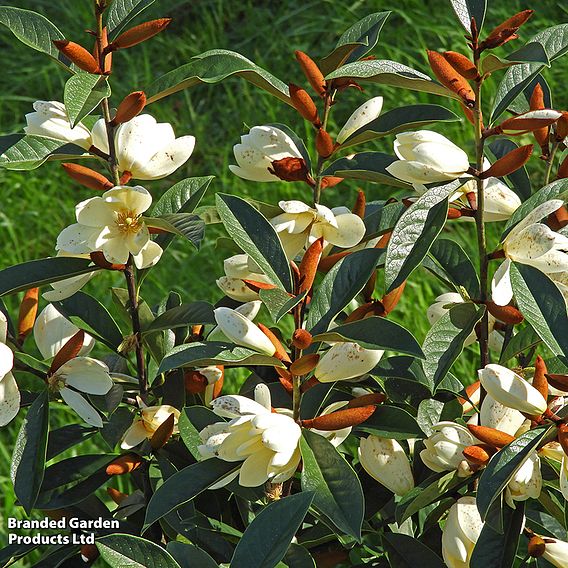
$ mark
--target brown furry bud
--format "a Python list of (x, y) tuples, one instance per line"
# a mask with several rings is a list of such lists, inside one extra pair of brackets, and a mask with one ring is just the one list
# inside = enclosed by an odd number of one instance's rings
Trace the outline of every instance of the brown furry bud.
[(535, 371), (533, 379), (532, 386), (538, 390), (545, 400), (547, 400), (549, 391), (548, 382), (546, 377), (547, 371), (546, 363), (540, 355), (537, 355), (535, 362)]
[(150, 444), (153, 450), (157, 450), (163, 447), (167, 442), (170, 438), (173, 432), (175, 424), (175, 417), (172, 412), (165, 421), (161, 423), (152, 436), (150, 440)]
[(27, 336), (33, 329), (38, 311), (39, 295), (39, 288), (35, 287), (27, 290), (25, 293), (19, 308), (18, 329), (18, 341), (23, 342)]
[(299, 266), (300, 280), (298, 292), (301, 293), (310, 291), (313, 285), (317, 271), (317, 268), (320, 261), (323, 249), (323, 237), (321, 237), (313, 242), (306, 251)]
[(540, 557), (544, 554), (546, 546), (545, 542), (539, 535), (535, 535), (530, 538), (528, 544), (527, 549), (529, 556), (536, 558)]
[(303, 356), (298, 359), (292, 363), (289, 369), (291, 374), (297, 376), (302, 376), (307, 374), (314, 370), (320, 358), (320, 354), (312, 353)]
[(479, 74), (473, 62), (466, 56), (453, 51), (445, 51), (442, 55), (451, 66), (463, 77), (468, 80), (475, 80), (479, 78)]
[(352, 213), (363, 219), (365, 215), (366, 205), (366, 197), (364, 192), (359, 188), (357, 195), (356, 201), (352, 209)]
[(485, 444), (479, 444), (466, 447), (462, 453), (468, 462), (476, 466), (485, 466), (489, 462), (490, 458), (495, 452), (495, 448)]
[(312, 341), (312, 336), (307, 330), (303, 329), (297, 329), (293, 332), (292, 339), (292, 344), (297, 348), (302, 350), (307, 348), (311, 345)]
[(507, 324), (515, 325), (519, 324), (524, 321), (524, 317), (520, 311), (516, 308), (512, 306), (500, 306), (491, 301), (487, 301), (486, 304), (487, 309), (491, 315), (492, 315), (497, 319)]
[(278, 338), (268, 327), (261, 323), (256, 324), (272, 343), (276, 350), (274, 357), (275, 357), (284, 362), (291, 362), (289, 356), (284, 347)]
[(451, 91), (455, 93), (470, 107), (475, 103), (475, 95), (471, 87), (465, 78), (456, 71), (449, 62), (445, 59), (443, 55), (435, 51), (427, 50), (428, 58), (431, 67), (434, 73), (441, 84)]
[(383, 393), (369, 393), (371, 394), (364, 395), (351, 399), (345, 408), (356, 408), (364, 406), (373, 405), (377, 405), (381, 404), (386, 401), (387, 396)]
[(114, 118), (111, 122), (111, 126), (115, 126), (130, 121), (141, 112), (146, 104), (146, 94), (142, 91), (136, 91), (126, 96), (121, 102)]
[(119, 35), (109, 46), (111, 50), (127, 48), (132, 47), (156, 35), (165, 29), (171, 22), (171, 18), (163, 18), (143, 23), (128, 30)]
[(457, 219), (462, 217), (462, 213), (461, 210), (449, 207), (447, 217), (449, 219)]
[(127, 474), (133, 471), (142, 465), (143, 459), (137, 455), (132, 453), (128, 453), (117, 458), (107, 466), (106, 471), (107, 475), (111, 476)]
[(343, 409), (327, 414), (322, 415), (313, 419), (302, 420), (302, 426), (306, 428), (313, 428), (325, 431), (332, 431), (354, 426), (366, 421), (376, 410), (376, 406), (370, 405), (360, 407)]
[(503, 22), (498, 26), (492, 30), (486, 39), (480, 43), (480, 50), (492, 49), (518, 37), (516, 33), (519, 28), (531, 17), (535, 10), (525, 10), (516, 14)]
[(97, 548), (94, 544), (83, 544), (80, 549), (81, 560), (86, 563), (92, 563), (98, 558), (100, 554)]
[(302, 70), (308, 81), (318, 96), (323, 97), (326, 92), (326, 82), (321, 71), (315, 62), (305, 53), (301, 51), (295, 51), (296, 58)]
[(469, 424), (467, 426), (471, 433), (480, 441), (494, 447), (501, 448), (512, 442), (516, 438), (506, 433), (496, 429), (488, 427)]
[(381, 301), (376, 300), (372, 300), (365, 303), (355, 309), (344, 321), (344, 323), (349, 323), (354, 321), (358, 321), (367, 317), (375, 316), (379, 316), (383, 317), (386, 316), (386, 311)]
[(268, 168), (269, 172), (281, 179), (281, 180), (290, 182), (303, 181), (311, 185), (313, 184), (305, 161), (303, 158), (291, 157), (287, 157), (272, 162), (270, 168)]
[(111, 487), (107, 487), (107, 493), (112, 500), (118, 505), (120, 505), (128, 496), (128, 495), (117, 490)]
[(333, 266), (343, 258), (351, 253), (351, 251), (344, 251), (329, 255), (324, 258), (322, 258), (318, 266), (318, 271), (325, 273), (329, 271)]
[(552, 213), (548, 216), (547, 223), (551, 229), (555, 231), (559, 231), (565, 227), (568, 223), (568, 211), (565, 206), (561, 206), (560, 208)]
[(62, 166), (68, 176), (82, 185), (96, 191), (106, 191), (115, 185), (103, 175), (87, 167), (78, 164), (70, 163), (63, 163)]
[(91, 74), (99, 73), (100, 71), (98, 63), (90, 52), (79, 44), (65, 40), (54, 40), (53, 43), (57, 49), (79, 68)]
[(279, 368), (275, 368), (279, 376), (278, 377), (281, 384), (288, 394), (291, 395), (293, 394), (293, 386), (292, 375), (285, 369)]
[(63, 365), (78, 355), (83, 346), (85, 334), (83, 330), (80, 330), (70, 338), (56, 354), (51, 364), (49, 371), (50, 375), (54, 373)]
[(321, 188), (324, 189), (329, 187), (333, 187), (344, 181), (344, 178), (337, 177), (333, 176), (324, 176), (321, 181)]
[(562, 116), (558, 120), (556, 124), (556, 142), (560, 142), (568, 136), (568, 111), (562, 111)]
[[(534, 88), (530, 99), (530, 110), (540, 110), (545, 108), (544, 98), (544, 94), (541, 84), (537, 83)], [(548, 155), (548, 146), (550, 127), (543, 127), (543, 128), (535, 130), (533, 132), (534, 137), (541, 148), (544, 155)]]
[(289, 85), (290, 98), (294, 107), (299, 113), (304, 118), (319, 128), (321, 124), (318, 116), (318, 112), (314, 102), (308, 93), (300, 87), (294, 84)]
[(389, 292), (382, 298), (381, 302), (384, 307), (386, 314), (392, 312), (398, 303), (404, 291), (406, 284), (406, 279), (403, 283), (393, 290)]
[(527, 162), (531, 155), (533, 150), (533, 145), (531, 144), (514, 149), (498, 160), (487, 170), (483, 172), (479, 177), (482, 179), (486, 179), (490, 177), (500, 177), (505, 176), (519, 169)]
[(333, 152), (334, 148), (334, 144), (332, 139), (328, 132), (327, 132), (322, 128), (320, 128), (316, 136), (316, 149), (319, 155), (324, 158), (328, 158)]

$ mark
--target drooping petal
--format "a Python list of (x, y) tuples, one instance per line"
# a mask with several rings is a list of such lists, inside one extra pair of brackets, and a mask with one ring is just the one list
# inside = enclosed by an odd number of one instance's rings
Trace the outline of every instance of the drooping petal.
[(125, 434), (121, 443), (121, 448), (126, 449), (130, 449), (136, 446), (148, 438), (148, 433), (144, 427), (143, 423), (140, 419), (136, 419), (133, 423), (128, 429)]
[(138, 254), (134, 255), (134, 263), (138, 269), (144, 269), (155, 265), (160, 259), (163, 253), (162, 247), (157, 243), (149, 239)]
[(510, 277), (510, 267), (511, 263), (510, 259), (505, 259), (496, 271), (491, 284), (492, 294), (492, 299), (495, 304), (502, 306), (509, 304), (513, 297), (513, 292)]
[(64, 378), (66, 384), (73, 387), (78, 390), (88, 394), (103, 395), (107, 393), (112, 387), (113, 383), (109, 373), (109, 369), (104, 363), (95, 359), (87, 357), (77, 357), (65, 363), (58, 370), (56, 374)]
[(330, 225), (323, 226), (322, 235), (326, 242), (342, 248), (349, 248), (358, 244), (365, 234), (366, 228), (362, 219), (356, 215), (350, 213), (336, 216), (337, 228)]
[(0, 381), (0, 427), (4, 426), (10, 422), (17, 414), (20, 408), (21, 397), (17, 383), (12, 373), (8, 372)]
[(260, 451), (252, 454), (243, 462), (240, 470), (239, 479), (239, 484), (244, 487), (257, 487), (265, 483), (268, 479), (268, 466), (273, 455), (272, 451), (268, 449), (264, 449)]
[(64, 387), (59, 391), (62, 398), (86, 423), (99, 428), (102, 428), (103, 424), (101, 417), (94, 407), (80, 394), (70, 389)]

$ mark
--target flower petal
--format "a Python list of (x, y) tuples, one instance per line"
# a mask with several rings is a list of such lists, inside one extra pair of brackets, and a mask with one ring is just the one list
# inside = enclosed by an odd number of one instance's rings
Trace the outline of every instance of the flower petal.
[(80, 394), (65, 387), (59, 391), (62, 398), (86, 423), (99, 428), (103, 428), (103, 422), (101, 417), (94, 407)]
[(71, 386), (87, 394), (104, 395), (112, 388), (113, 384), (108, 367), (102, 362), (92, 358), (86, 357), (76, 357), (62, 365), (57, 371), (57, 375), (63, 377), (66, 384)]

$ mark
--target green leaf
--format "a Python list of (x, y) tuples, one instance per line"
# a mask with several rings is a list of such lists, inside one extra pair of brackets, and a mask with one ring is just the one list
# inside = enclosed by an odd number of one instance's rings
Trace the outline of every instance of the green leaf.
[(511, 263), (510, 270), (511, 285), (520, 311), (545, 343), (556, 356), (562, 354), (568, 358), (568, 317), (566, 303), (559, 289), (550, 278), (535, 268), (524, 264)]
[(306, 327), (313, 335), (325, 332), (335, 318), (363, 288), (375, 270), (381, 251), (377, 249), (365, 249), (346, 256), (331, 268), (322, 281), (313, 296), (306, 321)]
[(195, 459), (199, 460), (201, 456), (197, 447), (203, 443), (199, 436), (199, 432), (204, 428), (209, 425), (223, 420), (211, 410), (203, 406), (190, 406), (183, 409), (180, 416), (179, 423), (179, 427), (180, 437)]
[(503, 58), (499, 57), (494, 54), (490, 54), (485, 57), (482, 62), (482, 69), (483, 73), (489, 73), (523, 63), (541, 63), (547, 66), (551, 65), (549, 59), (541, 43), (535, 42), (531, 42)]
[(152, 216), (157, 217), (177, 213), (192, 213), (199, 204), (214, 176), (207, 176), (205, 177), (199, 177), (187, 178), (177, 183), (168, 189), (153, 206), (152, 211)]
[(361, 80), (423, 92), (453, 98), (459, 100), (459, 96), (436, 82), (426, 75), (398, 62), (387, 60), (366, 60), (346, 64), (326, 76), (326, 80), (341, 78), (351, 78), (357, 81)]
[(379, 35), (391, 11), (370, 14), (358, 21), (347, 30), (339, 39), (333, 51), (319, 62), (319, 66), (324, 75), (331, 72), (344, 63), (355, 61), (363, 57), (374, 48), (378, 41)]
[(314, 497), (312, 492), (303, 492), (275, 501), (261, 511), (247, 528), (238, 543), (231, 561), (231, 568), (274, 568), (284, 556), (297, 531), (300, 527)]
[[(506, 176), (512, 186), (514, 191), (521, 199), (523, 201), (529, 198), (532, 193), (531, 181), (527, 171), (526, 166), (523, 166)], [(519, 147), (517, 143), (509, 139), (502, 138), (495, 141), (488, 145), (488, 149), (495, 158), (496, 159), (500, 159), (513, 150)]]
[(472, 17), (475, 18), (477, 28), (480, 32), (483, 25), (487, 6), (487, 0), (450, 0), (453, 9), (458, 19), (464, 28), (469, 33), (471, 33), (471, 21)]
[(9, 267), (0, 271), (0, 296), (19, 292), (31, 288), (66, 279), (67, 278), (99, 270), (97, 266), (90, 266), (90, 259), (63, 257), (54, 257), (50, 258), (35, 260)]
[(180, 566), (168, 552), (156, 544), (145, 539), (139, 537), (126, 534), (112, 534), (96, 539), (96, 546), (103, 560), (109, 564), (112, 568), (180, 568)]
[(284, 559), (284, 563), (290, 568), (316, 568), (315, 561), (305, 546), (293, 543), (289, 547)]
[(114, 38), (127, 24), (144, 10), (154, 3), (155, 0), (112, 0), (107, 14), (106, 25), (109, 32), (115, 32), (112, 34)]
[(278, 288), (271, 289), (261, 289), (258, 295), (268, 310), (274, 322), (277, 323), (305, 297), (306, 293), (301, 294), (297, 296), (290, 296), (290, 294)]
[(70, 424), (72, 425), (63, 426), (49, 433), (46, 457), (47, 462), (67, 449), (79, 444), (93, 436), (99, 429), (92, 427), (86, 427), (79, 424)]
[(186, 467), (167, 478), (152, 496), (147, 506), (144, 530), (170, 512), (187, 503), (221, 479), (229, 475), (241, 467), (241, 462), (226, 462), (215, 458), (211, 458)]
[(410, 413), (403, 409), (392, 405), (381, 405), (366, 421), (356, 427), (358, 431), (366, 432), (372, 434), (382, 437), (400, 440), (405, 440), (411, 438), (423, 438), (424, 434), (420, 428), (416, 420)]
[(39, 395), (31, 406), (21, 426), (14, 446), (10, 474), (14, 487), (14, 492), (25, 511), (29, 515), (34, 507), (39, 495), (44, 473), (49, 426), (49, 404), (48, 393), (45, 389)]
[(463, 287), (472, 298), (478, 298), (480, 291), (480, 285), (476, 270), (470, 258), (461, 246), (456, 242), (450, 239), (444, 238), (439, 238), (434, 241), (429, 252), (430, 257), (442, 268), (452, 283), (457, 287)]
[(390, 155), (379, 152), (362, 152), (348, 158), (340, 158), (327, 167), (323, 174), (325, 176), (332, 176), (341, 177), (347, 179), (355, 179), (390, 185), (395, 187), (410, 188), (411, 185), (396, 178), (386, 171), (387, 167), (398, 159)]
[(198, 367), (221, 364), (228, 366), (262, 365), (269, 366), (282, 366), (281, 362), (277, 359), (250, 349), (229, 343), (217, 342), (196, 342), (175, 347), (166, 354), (160, 365), (158, 373), (163, 373), (177, 368), (189, 366)]
[(464, 184), (464, 180), (457, 179), (447, 184), (431, 188), (407, 209), (402, 215), (394, 228), (393, 232), (388, 244), (385, 265), (385, 285), (388, 292), (399, 286), (407, 279), (416, 267), (420, 264), (444, 226), (446, 221), (448, 208), (448, 197)]
[(50, 158), (59, 160), (68, 159), (72, 159), (78, 156), (85, 154), (85, 150), (77, 145), (63, 141), (41, 136), (29, 135), (21, 135), (17, 134), (0, 137), (0, 145), (3, 151), (0, 157), (0, 167), (10, 170), (32, 170), (37, 168)]
[(389, 203), (384, 201), (380, 202), (367, 202), (366, 214), (363, 220), (367, 230), (364, 239), (366, 241), (382, 235), (390, 230), (395, 226), (403, 212), (406, 210), (406, 206), (401, 202)]
[(402, 326), (390, 320), (380, 317), (370, 317), (338, 326), (327, 332), (313, 336), (313, 341), (339, 342), (344, 341), (354, 342), (367, 349), (379, 349), (390, 350), (412, 355), (419, 358), (424, 356), (418, 343), (412, 334)]
[(482, 520), (485, 520), (492, 505), (501, 494), (510, 480), (522, 465), (525, 460), (556, 427), (537, 427), (521, 435), (494, 455), (480, 477), (477, 495), (477, 504)]
[(142, 218), (147, 226), (161, 229), (173, 234), (183, 237), (190, 241), (198, 250), (204, 235), (205, 222), (196, 215), (188, 213), (175, 213), (157, 217), (144, 217)]
[(293, 286), (289, 263), (278, 235), (274, 228), (266, 218), (248, 202), (238, 197), (225, 194), (216, 193), (216, 200), (217, 208), (227, 232), (239, 247), (252, 258), (273, 283), (291, 293)]
[(167, 550), (179, 564), (181, 568), (219, 568), (219, 566), (212, 557), (203, 550), (192, 544), (174, 541), (170, 541), (167, 545)]
[(431, 383), (437, 386), (444, 378), (457, 358), (463, 350), (465, 341), (472, 333), (477, 323), (482, 317), (485, 310), (485, 306), (477, 306), (470, 302), (454, 304), (429, 330), (422, 346), (426, 358), (422, 363), (426, 376)]
[(303, 465), (301, 476), (302, 491), (314, 491), (313, 507), (328, 518), (340, 531), (351, 536), (360, 541), (361, 537), (361, 529), (364, 512), (364, 497), (359, 479), (350, 465), (327, 439), (304, 428), (300, 442)]
[(290, 105), (288, 87), (280, 80), (242, 55), (232, 51), (217, 49), (208, 51), (196, 56), (188, 63), (160, 77), (151, 84), (145, 91), (148, 97), (148, 103), (154, 102), (164, 97), (184, 89), (192, 87), (198, 84), (214, 84), (234, 75), (241, 77)]
[(511, 338), (501, 355), (499, 363), (503, 365), (504, 364), (514, 357), (518, 356), (522, 352), (527, 351), (543, 342), (540, 337), (529, 324), (527, 325), (514, 335)]
[(422, 568), (445, 568), (446, 566), (442, 559), (429, 548), (414, 537), (399, 533), (390, 533), (384, 532), (382, 537), (389, 560), (389, 563), (392, 568), (414, 568), (418, 566)]
[(64, 102), (68, 117), (72, 128), (93, 111), (100, 103), (104, 98), (108, 98), (111, 94), (111, 90), (106, 76), (92, 74), (84, 72), (78, 72), (67, 80), (64, 90)]
[(393, 135), (402, 132), (419, 128), (437, 122), (451, 122), (460, 121), (460, 118), (455, 114), (442, 106), (430, 104), (420, 104), (416, 105), (410, 105), (390, 110), (380, 116), (374, 120), (366, 124), (348, 137), (341, 145), (342, 149), (353, 145), (367, 142), (371, 140)]
[(143, 330), (146, 334), (148, 332), (189, 326), (201, 324), (205, 325), (209, 324), (216, 325), (216, 321), (214, 315), (213, 306), (207, 302), (201, 301), (185, 303), (170, 309), (158, 316), (147, 328)]

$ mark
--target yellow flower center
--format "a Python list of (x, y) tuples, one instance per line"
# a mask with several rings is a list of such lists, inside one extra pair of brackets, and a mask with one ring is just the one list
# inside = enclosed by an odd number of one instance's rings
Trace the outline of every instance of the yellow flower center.
[(134, 234), (139, 232), (142, 224), (140, 220), (140, 215), (138, 215), (134, 212), (130, 210), (120, 210), (117, 214), (116, 224), (120, 232), (127, 234)]

